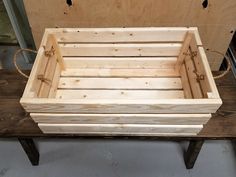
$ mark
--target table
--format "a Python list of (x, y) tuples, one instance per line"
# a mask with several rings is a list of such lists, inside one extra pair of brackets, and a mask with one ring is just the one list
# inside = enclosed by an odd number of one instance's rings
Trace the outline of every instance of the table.
[[(87, 136), (79, 134), (43, 134), (37, 125), (24, 110), (20, 105), (19, 100), (22, 94), (27, 81), (27, 80), (15, 72), (7, 70), (0, 70), (0, 138), (18, 138), (19, 141), (33, 166), (39, 164), (39, 153), (34, 143), (33, 138), (87, 138), (105, 138), (100, 136)], [(120, 138), (156, 140), (169, 140), (173, 141), (186, 140), (190, 141), (189, 147), (184, 155), (185, 164), (187, 169), (192, 169), (203, 144), (204, 140), (208, 140), (212, 139), (216, 140), (229, 139), (229, 140), (236, 139), (236, 81), (232, 73), (231, 73), (216, 82), (223, 102), (223, 104), (219, 110), (213, 116), (198, 135), (186, 137), (182, 136), (175, 136), (135, 137), (130, 137), (116, 136), (111, 138)], [(220, 74), (217, 72), (213, 74)]]

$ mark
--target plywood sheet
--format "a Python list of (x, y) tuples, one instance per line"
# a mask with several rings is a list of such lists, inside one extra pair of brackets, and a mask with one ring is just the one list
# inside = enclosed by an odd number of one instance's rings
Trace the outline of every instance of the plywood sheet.
[[(236, 24), (235, 12), (236, 10), (236, 0), (208, 0), (208, 6), (203, 8), (201, 0), (149, 0), (77, 0), (73, 0), (72, 6), (68, 6), (65, 0), (49, 0), (51, 1), (41, 0), (36, 1), (30, 0), (24, 0), (26, 10), (36, 45), (39, 46), (45, 28), (52, 27), (133, 27), (146, 27), (154, 26), (158, 27), (162, 26), (166, 27), (175, 26), (195, 26), (199, 27), (200, 34), (205, 48), (209, 48), (220, 52), (225, 53), (231, 40)], [(220, 64), (222, 61), (222, 56), (212, 54), (208, 53), (208, 60), (213, 70), (218, 69)]]

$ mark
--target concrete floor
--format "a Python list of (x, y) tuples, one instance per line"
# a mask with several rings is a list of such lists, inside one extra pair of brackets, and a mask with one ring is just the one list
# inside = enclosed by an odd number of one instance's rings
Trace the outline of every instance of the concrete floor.
[(183, 142), (179, 143), (175, 142), (155, 141), (114, 140), (73, 140), (35, 139), (40, 152), (40, 166), (31, 166), (31, 165), (19, 143), (15, 140), (10, 141), (8, 140), (0, 139), (0, 177), (17, 177), (21, 176), (28, 177), (68, 177), (72, 176), (85, 177), (133, 177), (193, 177), (236, 177), (236, 157), (234, 149), (230, 141), (207, 141), (203, 146), (203, 148), (193, 170), (186, 170), (183, 159), (183, 151), (188, 146), (187, 142)]

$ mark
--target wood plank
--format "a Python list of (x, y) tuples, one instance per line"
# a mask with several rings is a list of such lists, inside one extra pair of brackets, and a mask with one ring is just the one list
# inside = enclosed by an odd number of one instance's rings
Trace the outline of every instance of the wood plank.
[(64, 71), (65, 67), (64, 61), (60, 50), (60, 49), (59, 45), (57, 41), (57, 40), (53, 34), (49, 34), (48, 36), (48, 40), (50, 40), (52, 44), (55, 51), (55, 54), (58, 62), (62, 71), (63, 69)]
[(162, 124), (171, 125), (195, 125), (204, 124), (210, 119), (211, 115), (212, 114), (58, 114), (52, 113), (54, 114), (40, 113), (31, 113), (30, 115), (36, 123), (60, 123), (67, 124), (65, 123), (80, 124), (107, 124), (111, 123), (118, 124), (155, 124), (164, 125)]
[(61, 48), (61, 52), (63, 56), (178, 56), (179, 53), (181, 48), (182, 44), (178, 43), (160, 43), (156, 44), (59, 44)]
[[(203, 96), (200, 84), (199, 83), (197, 80), (196, 69), (193, 61), (191, 57), (192, 56), (187, 55), (185, 58), (185, 65), (187, 72), (187, 73), (189, 80), (190, 85), (192, 92), (192, 94), (194, 98), (203, 98)], [(189, 50), (188, 52), (190, 53)]]
[(57, 62), (54, 74), (52, 81), (51, 87), (49, 92), (49, 96), (47, 97), (51, 98), (55, 98), (57, 90), (60, 77), (61, 69), (58, 63)]
[(58, 88), (63, 89), (182, 89), (181, 79), (179, 78), (92, 78), (72, 77), (61, 77), (59, 83)]
[(178, 56), (177, 61), (175, 67), (176, 70), (179, 71), (181, 67), (181, 66), (183, 63), (185, 56), (186, 58), (186, 53), (187, 53), (189, 49), (190, 43), (191, 42), (194, 35), (193, 33), (188, 32), (186, 35), (185, 40), (184, 38), (183, 44), (181, 48), (181, 50)]
[(28, 112), (32, 112), (36, 113), (41, 112), (69, 113), (130, 113), (164, 113), (162, 114), (168, 113), (172, 113), (176, 114), (181, 113), (185, 114), (188, 113), (199, 114), (204, 113), (214, 113), (221, 106), (222, 102), (220, 99), (160, 99), (156, 99), (124, 100), (100, 99), (93, 100), (91, 99), (67, 99), (63, 100), (59, 99), (43, 99), (45, 98), (37, 99), (31, 98), (29, 99), (25, 98), (21, 98), (20, 102), (24, 108)]
[(43, 74), (42, 73), (43, 79), (47, 79), (44, 81), (40, 81), (42, 82), (41, 85), (38, 95), (39, 98), (47, 98), (49, 94), (51, 87), (54, 77), (54, 75), (57, 63), (57, 60), (55, 55), (54, 55), (50, 57), (48, 57), (48, 62), (45, 68), (45, 70)]
[(192, 92), (190, 87), (189, 80), (186, 69), (185, 64), (182, 64), (179, 72), (180, 72), (182, 85), (183, 87), (185, 99), (186, 98), (188, 99), (193, 98)]
[(54, 33), (59, 42), (64, 43), (78, 43), (89, 42), (93, 43), (95, 42), (102, 43), (107, 42), (111, 43), (134, 42), (182, 42), (186, 33), (189, 29), (190, 28), (160, 28), (150, 27), (148, 28), (69, 28), (60, 30), (60, 29), (55, 30)]
[(129, 69), (127, 68), (133, 69), (131, 68), (140, 69), (144, 69), (148, 68), (148, 69), (152, 68), (152, 69), (156, 68), (167, 69), (173, 69), (175, 65), (177, 58), (175, 57), (63, 57), (66, 69), (89, 68), (100, 68), (104, 69), (111, 68), (118, 68)]
[(179, 72), (177, 72), (173, 69), (99, 69), (81, 68), (83, 69), (80, 68), (76, 69), (66, 69), (66, 70), (61, 72), (61, 76), (64, 77), (180, 77)]
[(61, 99), (128, 99), (171, 99), (184, 98), (184, 94), (182, 90), (164, 90), (166, 91), (160, 90), (148, 90), (150, 91), (144, 90), (58, 90), (56, 94), (56, 98)]
[[(206, 72), (204, 67), (203, 64), (198, 48), (198, 46), (196, 44), (196, 40), (193, 36), (191, 43), (190, 41), (190, 47), (192, 52), (196, 52), (198, 54), (194, 57), (193, 58), (194, 64), (196, 68), (196, 70), (198, 74), (203, 76), (204, 78), (204, 79), (199, 81), (203, 94), (203, 95), (206, 99), (208, 97), (208, 93), (211, 92), (212, 92), (209, 80), (207, 76), (206, 77)], [(213, 97), (213, 98), (215, 97), (211, 94)]]
[(151, 136), (162, 133), (162, 134), (169, 133), (182, 133), (180, 134), (189, 133), (197, 133), (204, 127), (201, 125), (161, 125), (139, 124), (49, 124), (39, 123), (38, 125), (42, 130), (43, 132), (48, 133), (59, 133), (57, 134), (66, 133), (77, 133), (86, 134), (119, 135), (149, 135)]
[(28, 81), (24, 92), (23, 97), (37, 97), (38, 94), (41, 86), (41, 81), (37, 79), (38, 74), (43, 75), (41, 74), (45, 74), (44, 73), (48, 60), (44, 55), (44, 48), (42, 47), (40, 47), (37, 54), (34, 65), (33, 65)]
[(203, 69), (205, 72), (206, 78), (209, 83), (210, 90), (212, 91), (214, 98), (219, 99), (220, 97), (216, 86), (215, 81), (213, 78), (212, 72), (211, 72), (210, 68), (205, 52), (203, 47), (198, 47), (199, 52), (200, 56), (199, 58), (202, 63), (203, 67)]
[(39, 49), (33, 66), (27, 83), (26, 88), (24, 92), (23, 97), (37, 97), (39, 93), (40, 89), (42, 85), (42, 80), (41, 82), (38, 78), (38, 75), (42, 75), (42, 77), (45, 73), (46, 67), (48, 65), (49, 57), (47, 57), (44, 55), (44, 51), (46, 50), (50, 50), (52, 45), (52, 44), (51, 40), (48, 40), (48, 33), (46, 30), (45, 32)]

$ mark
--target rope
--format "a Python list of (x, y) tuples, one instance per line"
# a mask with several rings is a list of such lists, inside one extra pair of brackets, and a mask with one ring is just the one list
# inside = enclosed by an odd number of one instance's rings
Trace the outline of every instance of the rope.
[(29, 76), (22, 72), (22, 70), (18, 67), (17, 62), (17, 58), (18, 54), (22, 52), (22, 51), (26, 51), (36, 53), (38, 52), (35, 50), (29, 49), (25, 48), (27, 49), (18, 49), (15, 53), (13, 58), (13, 62), (16, 69), (20, 74), (26, 78), (29, 78)]
[(216, 51), (208, 49), (206, 50), (209, 52), (216, 53), (222, 56), (226, 59), (227, 63), (227, 68), (222, 74), (215, 76), (212, 77), (216, 80), (217, 79), (219, 79), (223, 77), (227, 74), (228, 74), (231, 68), (231, 64), (229, 56), (223, 54), (223, 53)]

